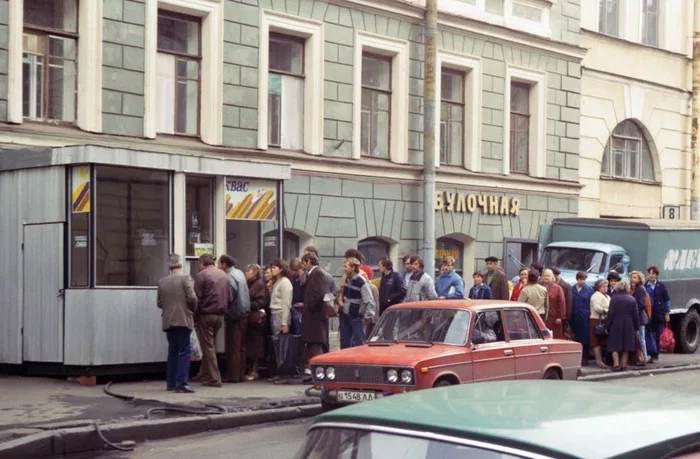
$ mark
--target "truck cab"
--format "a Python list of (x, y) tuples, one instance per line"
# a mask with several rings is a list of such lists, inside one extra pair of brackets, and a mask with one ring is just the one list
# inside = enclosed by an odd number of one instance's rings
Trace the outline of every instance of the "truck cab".
[(597, 280), (607, 278), (608, 271), (613, 270), (619, 273), (624, 280), (629, 280), (629, 257), (623, 247), (614, 244), (570, 241), (552, 242), (544, 248), (541, 259), (542, 266), (551, 267), (555, 266), (560, 269), (562, 279), (572, 285), (576, 283), (576, 272), (583, 271), (588, 274), (587, 284), (593, 286)]

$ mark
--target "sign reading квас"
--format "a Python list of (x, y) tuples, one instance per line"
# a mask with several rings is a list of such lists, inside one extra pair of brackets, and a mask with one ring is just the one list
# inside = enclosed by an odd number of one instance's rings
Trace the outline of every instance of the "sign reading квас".
[(483, 213), (491, 215), (509, 215), (518, 216), (520, 208), (520, 200), (517, 198), (510, 198), (506, 196), (484, 195), (478, 195), (459, 192), (453, 192), (437, 191), (435, 198), (435, 210), (442, 211), (468, 213), (474, 213), (480, 208)]

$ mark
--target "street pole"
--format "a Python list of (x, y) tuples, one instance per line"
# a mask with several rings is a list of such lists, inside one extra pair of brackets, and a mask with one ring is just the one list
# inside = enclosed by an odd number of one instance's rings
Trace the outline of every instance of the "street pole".
[(423, 179), (423, 255), (426, 273), (433, 276), (435, 272), (435, 205), (436, 183), (435, 167), (436, 145), (435, 139), (436, 117), (436, 74), (437, 48), (436, 44), (437, 26), (437, 0), (427, 0), (425, 16), (425, 68), (424, 91), (424, 117), (423, 152), (424, 156)]
[(700, 0), (694, 0), (693, 22), (692, 75), (691, 141), (691, 220), (700, 220), (700, 153), (698, 150), (698, 127), (700, 112)]

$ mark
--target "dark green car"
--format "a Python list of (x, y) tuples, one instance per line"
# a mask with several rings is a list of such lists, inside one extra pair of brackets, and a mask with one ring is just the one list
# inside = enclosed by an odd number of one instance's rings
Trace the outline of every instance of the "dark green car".
[(405, 459), (436, 459), (609, 458), (642, 459), (699, 457), (700, 449), (700, 398), (689, 394), (643, 389), (622, 385), (544, 380), (540, 381), (512, 381), (480, 383), (419, 391), (346, 407), (318, 416), (309, 430), (306, 441), (296, 459)]

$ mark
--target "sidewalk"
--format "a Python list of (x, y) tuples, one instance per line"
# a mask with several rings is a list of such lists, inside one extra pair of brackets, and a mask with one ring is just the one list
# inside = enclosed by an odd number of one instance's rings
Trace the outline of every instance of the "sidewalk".
[[(690, 354), (669, 354), (661, 353), (658, 363), (650, 364), (643, 366), (636, 366), (630, 365), (626, 373), (627, 377), (633, 377), (637, 375), (630, 372), (638, 372), (651, 373), (655, 371), (662, 370), (668, 371), (670, 369), (689, 366), (695, 366), (700, 365), (700, 353)], [(620, 373), (614, 373), (610, 370), (605, 370), (595, 366), (595, 362), (591, 360), (587, 367), (582, 367), (581, 378), (586, 379), (592, 379), (609, 374), (617, 377), (621, 377)]]

